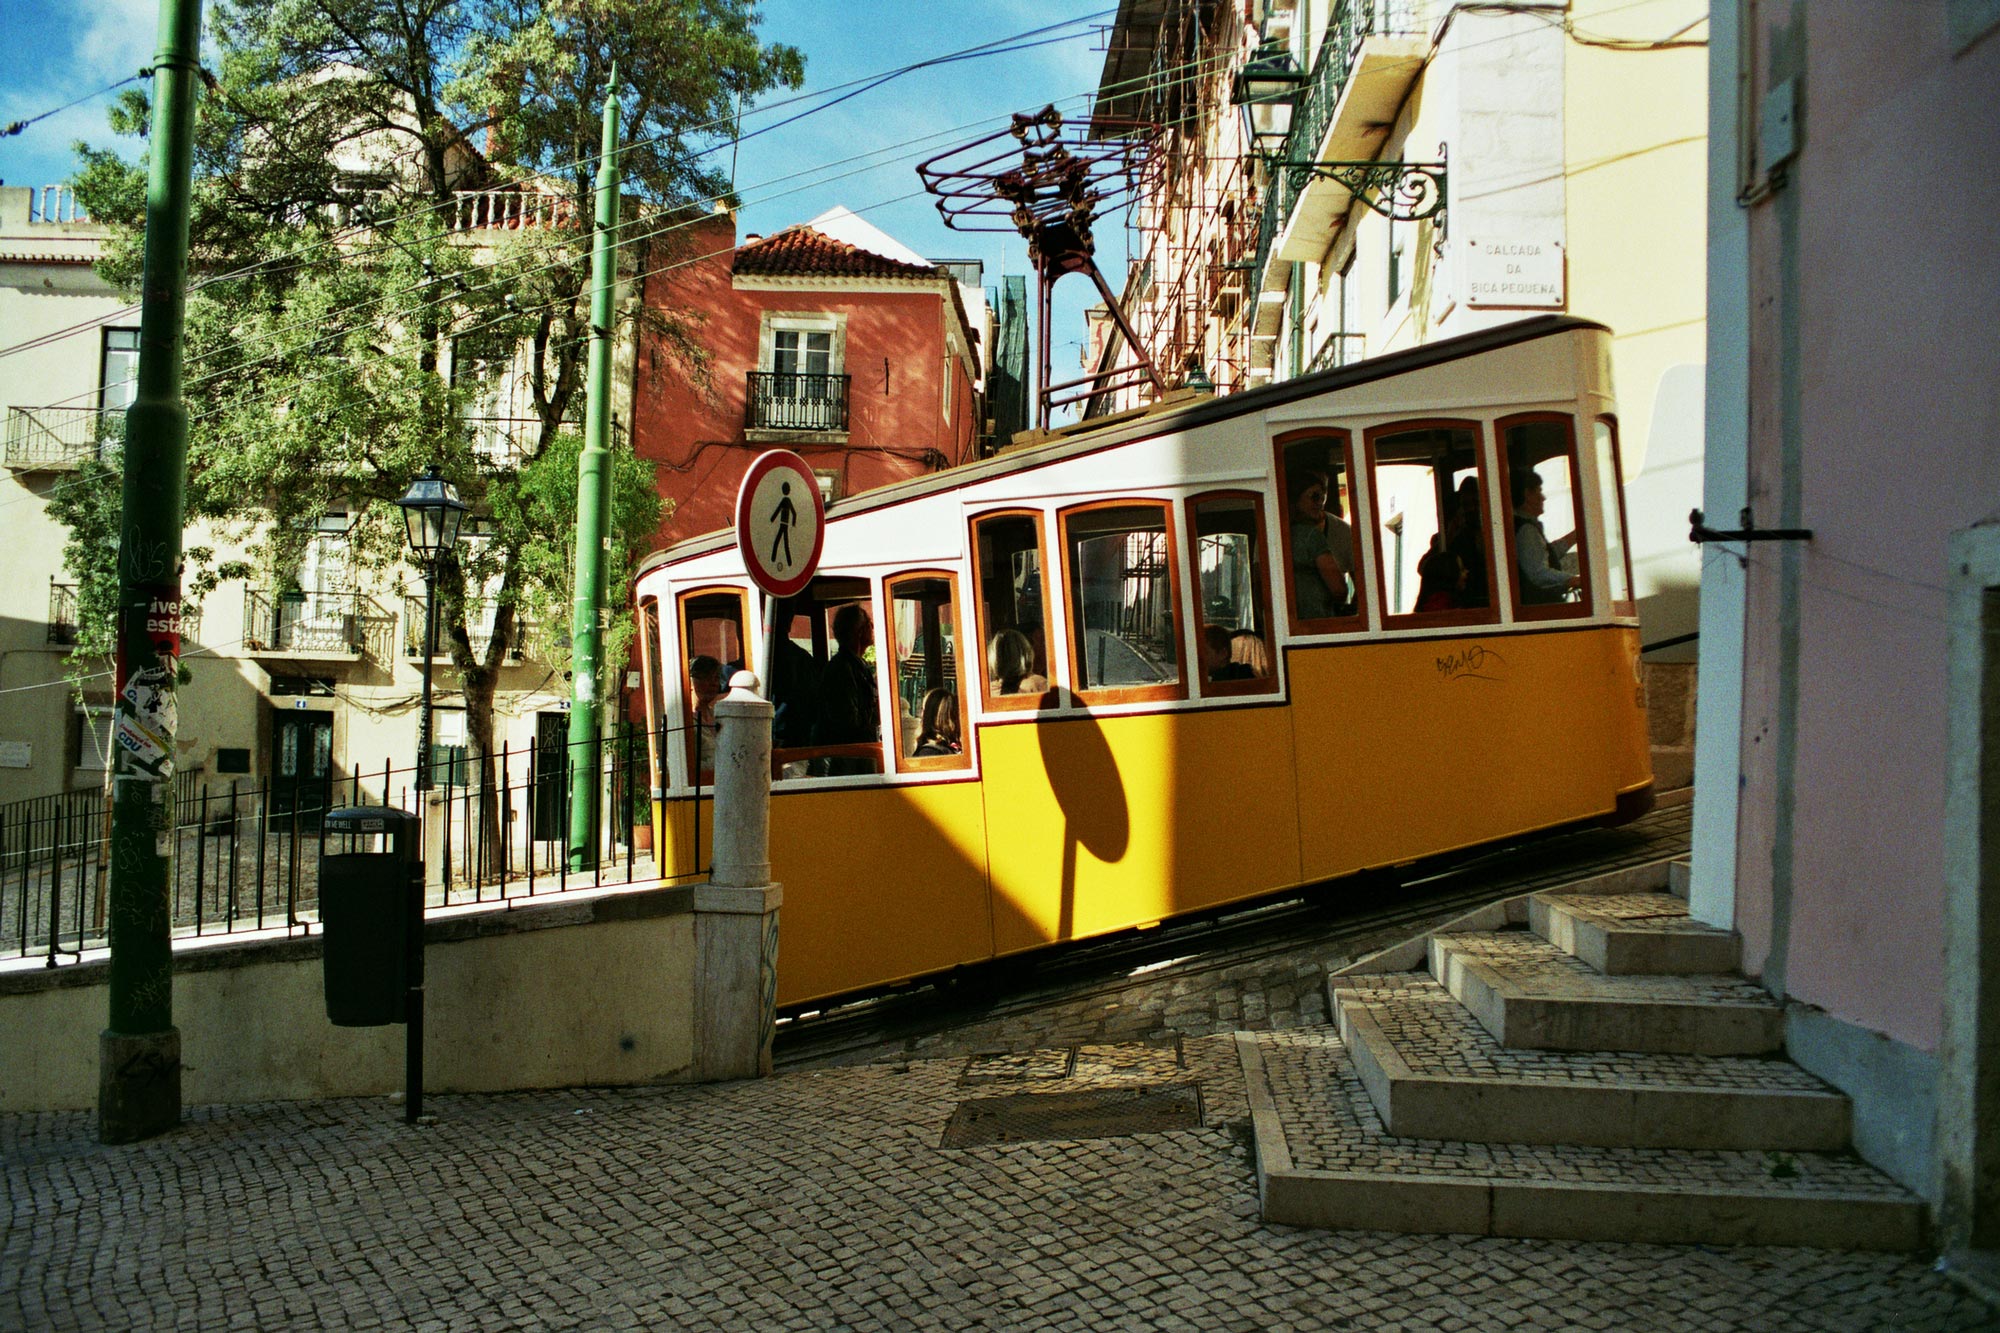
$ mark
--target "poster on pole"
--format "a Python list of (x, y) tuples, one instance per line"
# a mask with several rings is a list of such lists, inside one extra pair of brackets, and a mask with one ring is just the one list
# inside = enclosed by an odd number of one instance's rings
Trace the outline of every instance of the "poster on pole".
[(791, 451), (775, 450), (761, 454), (746, 472), (737, 497), (735, 524), (739, 549), (751, 578), (772, 597), (790, 597), (803, 590), (817, 568), (823, 544), (825, 513), (816, 478), (803, 459)]

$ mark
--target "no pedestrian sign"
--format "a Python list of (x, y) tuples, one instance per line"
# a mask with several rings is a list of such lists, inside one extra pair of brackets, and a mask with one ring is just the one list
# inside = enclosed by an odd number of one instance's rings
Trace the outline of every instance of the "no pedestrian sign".
[(824, 534), (824, 512), (816, 479), (804, 460), (790, 451), (777, 450), (761, 454), (746, 473), (737, 497), (736, 526), (738, 545), (748, 572), (758, 585), (774, 597), (789, 597), (801, 592), (817, 568)]

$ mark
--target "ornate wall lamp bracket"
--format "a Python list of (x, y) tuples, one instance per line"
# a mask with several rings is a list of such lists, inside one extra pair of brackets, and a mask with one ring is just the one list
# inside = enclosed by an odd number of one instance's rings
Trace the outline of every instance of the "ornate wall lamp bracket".
[(1349, 190), (1353, 197), (1391, 221), (1434, 220), (1441, 240), (1447, 227), (1446, 165), (1441, 145), (1439, 162), (1423, 163), (1380, 161), (1280, 161), (1275, 165), (1289, 172), (1294, 190), (1302, 190), (1309, 178), (1331, 179)]

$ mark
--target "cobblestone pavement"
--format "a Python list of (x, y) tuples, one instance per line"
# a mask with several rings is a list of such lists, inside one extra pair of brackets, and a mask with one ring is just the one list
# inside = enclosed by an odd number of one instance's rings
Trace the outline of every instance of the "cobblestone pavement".
[[(490, 1329), (1523, 1330), (1970, 1330), (1996, 1327), (1995, 1317), (1917, 1258), (1783, 1249), (1638, 1246), (1299, 1230), (1259, 1222), (1242, 1077), (1227, 1029), (1264, 996), (1259, 1026), (1301, 1026), (1321, 989), (1280, 955), (1231, 982), (1227, 971), (1132, 978), (1126, 1003), (1103, 991), (933, 1037), (923, 1050), (730, 1085), (427, 1098), (438, 1124), (412, 1129), (380, 1098), (198, 1109), (180, 1130), (139, 1146), (100, 1147), (90, 1115), (0, 1116), (0, 1329), (412, 1329), (435, 1333)], [(941, 1147), (961, 1105), (1033, 1092), (1089, 1093), (1199, 1086), (1200, 1127), (1167, 1132)]]
[(180, 1131), (136, 1148), (100, 1148), (84, 1114), (0, 1120), (6, 1219), (0, 1242), (0, 1325), (12, 1329), (733, 1329), (1322, 1329), (1969, 1330), (1992, 1326), (1980, 1308), (1918, 1259), (1791, 1250), (1610, 1245), (1311, 1231), (1261, 1225), (1245, 1143), (1243, 1091), (1230, 1037), (1187, 1040), (1174, 1081), (1200, 1082), (1205, 1126), (1182, 1132), (948, 1150), (938, 1145), (958, 1103), (1010, 1091), (1078, 1090), (1162, 1077), (1157, 1061), (1108, 1059), (1021, 1063), (1011, 1086), (1004, 1066), (955, 1058), (794, 1073), (727, 1086), (430, 1099), (440, 1123), (413, 1130), (381, 1099), (271, 1105), (195, 1112)]

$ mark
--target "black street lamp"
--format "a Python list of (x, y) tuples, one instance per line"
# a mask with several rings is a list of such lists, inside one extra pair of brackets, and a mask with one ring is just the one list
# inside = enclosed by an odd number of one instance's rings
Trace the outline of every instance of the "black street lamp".
[(1295, 103), (1308, 76), (1298, 68), (1284, 42), (1275, 40), (1262, 43), (1253, 59), (1246, 63), (1234, 76), (1231, 101), (1242, 109), (1246, 144), (1252, 153), (1268, 157), (1280, 156), (1290, 128)]
[(423, 569), (426, 586), (426, 620), (416, 788), (421, 792), (431, 788), (432, 698), (432, 661), (436, 652), (437, 624), (435, 584), (438, 561), (454, 549), (466, 507), (459, 499), (454, 486), (440, 477), (434, 467), (414, 482), (397, 503), (404, 509), (407, 535), (411, 552)]
[[(459, 499), (454, 487), (432, 469), (413, 483), (398, 503), (404, 509), (410, 552), (423, 568), (426, 587), (426, 616), (416, 785), (421, 803), (431, 786), (432, 701), (433, 661), (436, 653), (437, 619), (435, 588), (438, 562), (454, 548), (466, 507)], [(422, 1121), (424, 964), (424, 874), (418, 874), (412, 890), (406, 940), (406, 1055), (405, 1120), (413, 1124)]]

